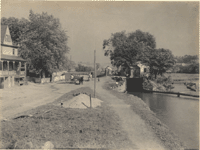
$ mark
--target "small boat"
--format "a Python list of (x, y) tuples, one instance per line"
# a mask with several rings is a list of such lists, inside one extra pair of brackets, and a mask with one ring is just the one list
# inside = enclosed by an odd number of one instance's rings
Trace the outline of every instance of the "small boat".
[(194, 91), (196, 91), (196, 87), (195, 89), (194, 85), (190, 86), (186, 84), (186, 87), (191, 90)]

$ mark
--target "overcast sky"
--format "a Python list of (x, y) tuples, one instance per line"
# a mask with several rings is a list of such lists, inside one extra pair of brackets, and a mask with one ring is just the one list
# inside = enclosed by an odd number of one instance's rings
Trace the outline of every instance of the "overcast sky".
[(12, 17), (21, 18), (23, 17), (28, 19), (30, 8), (36, 13), (46, 12), (53, 15), (54, 17), (59, 18), (62, 26), (67, 31), (67, 35), (69, 36), (68, 46), (70, 47), (70, 54), (75, 62), (93, 62), (94, 50), (95, 48), (97, 52), (97, 62), (104, 63), (109, 62), (109, 58), (105, 57), (102, 47), (103, 41), (104, 39), (108, 39), (111, 35), (113, 33), (125, 30), (127, 33), (132, 32), (138, 29), (152, 34), (156, 39), (156, 47), (170, 49), (175, 56), (192, 55), (198, 54), (199, 50), (199, 38), (198, 40), (199, 34), (198, 23), (199, 19), (198, 12), (199, 9), (198, 2), (132, 2), (92, 2), (49, 2), (25, 1), (21, 0), (17, 1), (8, 0), (1, 0), (1, 17)]

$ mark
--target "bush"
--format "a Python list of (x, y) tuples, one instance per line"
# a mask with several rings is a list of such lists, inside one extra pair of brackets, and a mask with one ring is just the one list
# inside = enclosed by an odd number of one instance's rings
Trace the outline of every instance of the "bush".
[(167, 77), (163, 76), (159, 76), (159, 77), (156, 78), (158, 79), (152, 78), (150, 79), (152, 80), (146, 79), (148, 78), (143, 78), (143, 89), (150, 90), (152, 90), (156, 87), (159, 91), (163, 91), (164, 89), (168, 91), (174, 88), (172, 85), (173, 81), (171, 77), (172, 76)]

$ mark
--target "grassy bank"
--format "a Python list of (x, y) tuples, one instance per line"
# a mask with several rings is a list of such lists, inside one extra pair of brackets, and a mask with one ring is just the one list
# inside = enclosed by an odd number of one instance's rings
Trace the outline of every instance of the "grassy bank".
[[(116, 116), (112, 110), (103, 102), (101, 106), (96, 108), (78, 109), (65, 108), (60, 106), (60, 102), (67, 101), (74, 97), (73, 95), (77, 93), (85, 93), (93, 95), (93, 91), (88, 88), (81, 88), (65, 94), (54, 102), (47, 105), (41, 106), (31, 110), (23, 113), (23, 116), (6, 121), (1, 121), (1, 136), (0, 140), (1, 148), (10, 148), (27, 149), (32, 148), (37, 149), (41, 149), (45, 142), (50, 141), (54, 146), (54, 148), (105, 148), (124, 149), (131, 146), (130, 142), (127, 137), (125, 133), (121, 129), (118, 116)], [(101, 99), (97, 93), (97, 98)], [(30, 115), (32, 116), (25, 116)]]
[(116, 90), (112, 90), (110, 87), (114, 84), (114, 81), (113, 80), (109, 80), (104, 86), (105, 89), (108, 90), (114, 95), (120, 99), (123, 99), (125, 103), (129, 104), (130, 105), (132, 110), (140, 116), (152, 130), (157, 136), (162, 141), (166, 148), (171, 150), (174, 149), (174, 150), (186, 148), (183, 143), (179, 140), (178, 136), (176, 135), (171, 131), (170, 131), (168, 127), (164, 124), (157, 118), (156, 117), (155, 113), (153, 113), (145, 103), (139, 98), (135, 96), (123, 93), (117, 92)]

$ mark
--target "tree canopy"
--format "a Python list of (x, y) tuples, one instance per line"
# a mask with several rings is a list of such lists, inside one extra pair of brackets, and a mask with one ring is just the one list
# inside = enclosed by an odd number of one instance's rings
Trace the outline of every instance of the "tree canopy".
[(67, 45), (68, 35), (67, 37), (66, 31), (62, 29), (59, 19), (53, 16), (43, 12), (42, 14), (34, 13), (31, 9), (29, 15), (29, 20), (23, 19), (20, 20), (16, 18), (7, 18), (9, 19), (3, 18), (1, 19), (3, 24), (8, 24), (10, 29), (12, 38), (14, 42), (20, 44), (19, 52), (22, 57), (27, 60), (29, 69), (35, 69), (39, 73), (44, 72), (42, 73), (50, 74), (67, 66), (66, 63), (70, 62), (69, 61), (66, 55), (69, 51), (69, 47)]
[(199, 60), (199, 59), (198, 55), (186, 55), (182, 56), (179, 56), (175, 57), (176, 61), (176, 63), (186, 63), (190, 64), (196, 62), (200, 61)]
[(8, 18), (2, 17), (1, 20), (1, 25), (8, 25), (8, 26), (10, 30), (10, 35), (11, 33), (12, 40), (15, 44), (19, 44), (20, 36), (22, 36), (23, 29), (24, 29), (28, 22), (28, 20), (24, 18), (19, 19), (14, 17), (10, 17)]
[(117, 67), (122, 66), (123, 70), (124, 70), (129, 73), (130, 66), (134, 65), (139, 61), (149, 66), (150, 68), (150, 73), (155, 75), (155, 76), (159, 74), (161, 75), (174, 65), (175, 61), (174, 62), (174, 57), (171, 51), (166, 49), (156, 49), (156, 44), (155, 37), (149, 33), (148, 32), (144, 32), (140, 30), (136, 30), (135, 32), (127, 33), (127, 35), (125, 31), (119, 32), (112, 34), (110, 38), (106, 40), (103, 41), (103, 48), (105, 51), (104, 55), (106, 56), (110, 56), (111, 63), (112, 65)]
[(157, 75), (161, 75), (166, 72), (166, 71), (174, 66), (175, 62), (174, 56), (173, 55), (171, 51), (170, 50), (161, 48), (162, 49), (155, 49), (147, 51), (146, 52), (145, 54), (147, 55), (146, 57), (142, 57), (141, 59), (143, 63), (147, 64), (150, 68), (150, 73), (155, 75), (155, 79)]
[(94, 70), (94, 68), (92, 67), (86, 66), (79, 64), (78, 65), (76, 68), (76, 71), (79, 72), (90, 72)]
[(126, 34), (126, 32), (125, 31), (119, 32), (112, 34), (110, 38), (106, 40), (103, 41), (103, 48), (105, 51), (105, 56), (110, 56), (111, 62), (112, 65), (117, 67), (122, 66), (126, 68), (128, 68), (135, 63), (140, 60), (140, 56), (143, 52), (146, 47), (156, 48), (156, 44), (154, 36), (150, 34), (147, 32), (143, 32), (139, 30), (135, 30), (137, 31)]

